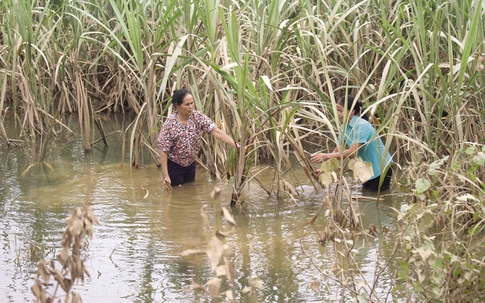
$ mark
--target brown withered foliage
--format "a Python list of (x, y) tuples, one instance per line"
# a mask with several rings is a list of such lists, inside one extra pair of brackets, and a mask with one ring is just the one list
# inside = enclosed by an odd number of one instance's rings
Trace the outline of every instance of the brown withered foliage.
[[(194, 290), (201, 290), (210, 297), (212, 302), (215, 302), (220, 295), (221, 288), (224, 282), (227, 283), (228, 290), (223, 294), (229, 302), (234, 302), (234, 291), (232, 286), (233, 282), (233, 274), (232, 265), (225, 256), (225, 253), (228, 248), (226, 242), (226, 238), (235, 232), (236, 223), (229, 210), (223, 207), (221, 209), (221, 217), (223, 217), (228, 224), (229, 228), (227, 231), (215, 230), (213, 236), (209, 242), (206, 250), (186, 250), (180, 254), (185, 257), (187, 256), (199, 254), (206, 254), (210, 261), (214, 276), (204, 285), (198, 282), (194, 277), (192, 281), (192, 286)], [(211, 227), (206, 212), (206, 205), (201, 210), (201, 215), (206, 226)]]
[[(89, 206), (86, 205), (81, 208), (79, 207), (73, 210), (72, 215), (65, 219), (67, 226), (63, 234), (62, 243), (62, 250), (57, 256), (57, 260), (61, 267), (56, 267), (56, 262), (53, 260), (48, 261), (43, 259), (38, 264), (38, 269), (34, 284), (31, 289), (35, 297), (34, 302), (39, 303), (61, 302), (60, 295), (58, 294), (59, 286), (65, 292), (65, 303), (78, 303), (82, 302), (81, 296), (77, 293), (71, 290), (72, 286), (77, 282), (84, 282), (85, 275), (90, 276), (81, 257), (81, 244), (86, 235), (92, 239), (93, 229), (93, 223), (100, 224), (92, 212)], [(50, 295), (47, 290), (51, 285), (54, 290)]]

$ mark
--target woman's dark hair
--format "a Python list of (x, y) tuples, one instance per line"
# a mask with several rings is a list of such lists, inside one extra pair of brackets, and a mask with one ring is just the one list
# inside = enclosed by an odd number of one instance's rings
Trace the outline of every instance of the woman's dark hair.
[(172, 97), (172, 104), (175, 105), (181, 105), (186, 95), (191, 94), (192, 94), (191, 91), (190, 91), (186, 89), (177, 89), (179, 90), (175, 90)]
[(345, 96), (339, 97), (341, 98), (336, 102), (342, 106), (345, 106), (345, 99), (347, 99), (347, 107), (348, 111), (354, 110), (357, 115), (358, 115), (369, 122), (369, 117), (366, 113), (362, 115), (362, 103), (359, 101), (355, 100), (354, 96), (350, 95)]

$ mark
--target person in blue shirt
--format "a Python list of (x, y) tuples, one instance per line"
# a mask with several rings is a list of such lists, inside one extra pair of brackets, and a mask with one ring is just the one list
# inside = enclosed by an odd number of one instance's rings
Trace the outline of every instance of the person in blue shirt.
[[(344, 96), (339, 99), (336, 104), (339, 120), (342, 125), (342, 129), (346, 134), (339, 133), (339, 142), (344, 141), (346, 148), (342, 154), (343, 158), (352, 158), (356, 156), (360, 157), (364, 161), (371, 162), (374, 174), (369, 180), (363, 183), (363, 187), (373, 190), (379, 190), (379, 186), (382, 172), (386, 174), (380, 188), (382, 190), (389, 188), (393, 170), (389, 167), (392, 162), (391, 154), (385, 151), (384, 144), (373, 126), (369, 123), (367, 114), (361, 114), (362, 104), (349, 94), (346, 101)], [(337, 148), (331, 153), (315, 153), (311, 155), (311, 161), (320, 163), (334, 158), (341, 159), (341, 154)], [(342, 123), (348, 122), (346, 128)], [(348, 118), (344, 117), (348, 114)]]

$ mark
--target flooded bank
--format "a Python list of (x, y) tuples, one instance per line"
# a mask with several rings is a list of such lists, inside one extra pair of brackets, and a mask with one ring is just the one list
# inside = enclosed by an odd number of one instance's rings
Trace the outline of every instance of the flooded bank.
[[(74, 208), (88, 204), (102, 225), (94, 227), (94, 237), (85, 243), (83, 258), (91, 277), (72, 288), (82, 296), (84, 302), (206, 302), (207, 298), (200, 292), (192, 290), (191, 281), (195, 277), (202, 285), (213, 277), (208, 257), (204, 255), (182, 257), (181, 253), (188, 249), (206, 249), (215, 229), (224, 230), (228, 226), (220, 217), (220, 207), (227, 207), (236, 221), (235, 232), (227, 238), (228, 250), (225, 254), (233, 269), (234, 281), (233, 287), (237, 302), (326, 302), (341, 301), (349, 295), (348, 289), (336, 280), (331, 268), (336, 260), (342, 259), (343, 250), (330, 241), (322, 245), (318, 242), (327, 223), (325, 215), (321, 215), (312, 226), (308, 224), (320, 207), (326, 192), (322, 190), (315, 190), (303, 172), (297, 170), (294, 177), (302, 184), (298, 201), (270, 196), (255, 183), (251, 183), (243, 198), (247, 202), (241, 207), (230, 207), (231, 184), (212, 180), (207, 172), (198, 166), (196, 182), (167, 192), (163, 190), (161, 170), (146, 158), (146, 168), (134, 169), (121, 161), (121, 138), (117, 135), (108, 137), (110, 145), (107, 149), (98, 143), (92, 153), (86, 155), (80, 141), (75, 135), (50, 139), (44, 160), (49, 165), (39, 164), (29, 168), (36, 156), (23, 149), (0, 149), (0, 223), (2, 230), (0, 245), (0, 302), (26, 302), (34, 299), (31, 290), (40, 258), (54, 259), (59, 252), (66, 219)], [(377, 224), (378, 237), (355, 237), (353, 245), (360, 271), (355, 280), (364, 288), (376, 278), (376, 268), (382, 268), (393, 247), (392, 224), (395, 220), (393, 207), (399, 208), (401, 197), (389, 195), (383, 197), (378, 208), (373, 201), (356, 203), (361, 212), (362, 227)], [(391, 291), (388, 286), (393, 274), (389, 269), (380, 273), (376, 292), (384, 297)], [(122, 128), (123, 121), (111, 118), (104, 125), (107, 133)], [(274, 180), (271, 167), (258, 176), (264, 184), (269, 184)], [(201, 214), (204, 205), (208, 215), (210, 226), (204, 224)], [(369, 195), (358, 185), (354, 184), (354, 194)], [(223, 188), (219, 196), (210, 198), (215, 187)], [(254, 168), (259, 171), (264, 164)]]

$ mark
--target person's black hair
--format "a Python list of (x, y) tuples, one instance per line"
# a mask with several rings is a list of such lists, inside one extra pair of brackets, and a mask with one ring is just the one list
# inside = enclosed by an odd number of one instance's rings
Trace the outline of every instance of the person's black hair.
[(172, 104), (175, 105), (180, 105), (182, 104), (184, 99), (188, 94), (192, 95), (191, 91), (187, 90), (189, 89), (179, 89), (174, 91), (173, 93), (172, 100)]
[(356, 100), (353, 95), (346, 95), (348, 96), (344, 96), (340, 97), (337, 103), (343, 106), (345, 106), (345, 99), (347, 99), (347, 107), (348, 111), (354, 110), (357, 115), (368, 121), (369, 121), (369, 116), (366, 114), (368, 113), (362, 114), (362, 104), (361, 102)]

